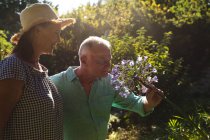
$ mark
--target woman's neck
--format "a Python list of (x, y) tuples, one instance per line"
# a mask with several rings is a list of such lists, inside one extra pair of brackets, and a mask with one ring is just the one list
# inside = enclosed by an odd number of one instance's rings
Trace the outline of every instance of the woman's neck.
[(42, 69), (39, 63), (39, 56), (34, 57), (36, 56), (34, 56), (29, 59), (23, 59), (20, 55), (16, 54), (14, 54), (14, 55), (24, 61), (29, 64), (33, 67), (39, 70), (40, 71), (42, 71)]

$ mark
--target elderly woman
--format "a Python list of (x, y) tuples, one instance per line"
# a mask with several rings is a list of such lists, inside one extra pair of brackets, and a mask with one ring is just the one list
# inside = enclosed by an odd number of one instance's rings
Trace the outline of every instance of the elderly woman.
[(19, 140), (45, 140), (49, 139), (54, 140), (58, 140), (63, 139), (63, 123), (62, 104), (61, 97), (58, 93), (56, 88), (52, 82), (48, 79), (48, 70), (38, 62), (41, 54), (52, 54), (53, 48), (60, 40), (60, 31), (75, 22), (73, 18), (63, 19), (58, 18), (55, 13), (49, 5), (37, 3), (25, 8), (20, 14), (20, 19), (22, 27), (21, 31), (13, 36), (10, 41), (15, 45), (15, 47), (11, 55), (0, 62), (0, 139), (4, 139), (8, 140), (12, 139)]

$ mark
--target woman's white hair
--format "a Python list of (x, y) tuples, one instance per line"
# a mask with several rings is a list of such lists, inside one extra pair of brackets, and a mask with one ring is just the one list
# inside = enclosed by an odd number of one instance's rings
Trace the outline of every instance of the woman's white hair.
[(111, 49), (111, 45), (110, 42), (102, 38), (95, 36), (91, 36), (89, 37), (82, 42), (80, 46), (78, 54), (80, 58), (83, 54), (85, 54), (87, 50), (90, 50), (90, 48), (97, 47), (105, 47), (109, 49)]

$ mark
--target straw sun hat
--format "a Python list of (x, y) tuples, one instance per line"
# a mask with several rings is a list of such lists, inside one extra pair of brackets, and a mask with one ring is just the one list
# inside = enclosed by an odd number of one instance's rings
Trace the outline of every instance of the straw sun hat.
[(11, 42), (15, 44), (19, 41), (19, 39), (23, 33), (27, 31), (36, 25), (47, 22), (53, 22), (61, 25), (61, 29), (64, 29), (66, 27), (75, 23), (75, 19), (73, 18), (59, 18), (51, 7), (47, 4), (36, 3), (34, 4), (33, 4), (21, 11), (20, 16), (20, 20), (22, 28), (18, 34), (19, 35), (15, 34), (11, 39)]

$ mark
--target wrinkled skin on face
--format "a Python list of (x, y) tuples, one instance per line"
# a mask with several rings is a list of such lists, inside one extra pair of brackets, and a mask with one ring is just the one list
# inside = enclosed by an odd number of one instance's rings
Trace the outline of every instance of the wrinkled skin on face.
[(85, 66), (84, 64), (86, 70), (88, 74), (95, 78), (98, 78), (107, 76), (110, 69), (111, 63), (111, 52), (109, 48), (105, 47), (92, 47), (94, 48), (90, 48), (86, 54), (82, 59), (82, 63), (84, 62)]

